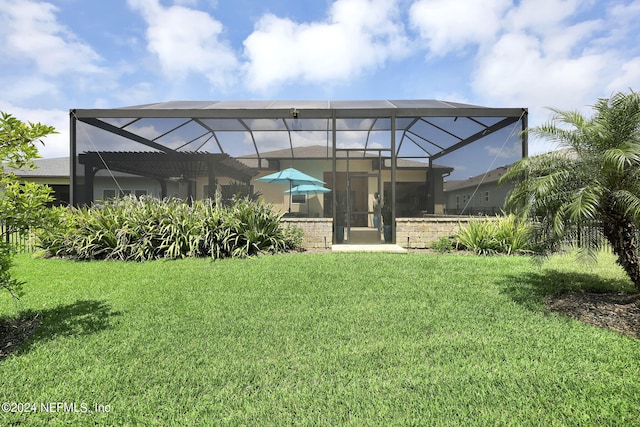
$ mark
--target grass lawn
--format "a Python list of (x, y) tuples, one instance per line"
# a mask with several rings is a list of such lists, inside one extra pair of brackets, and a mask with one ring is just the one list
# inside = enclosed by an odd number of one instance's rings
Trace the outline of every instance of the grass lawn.
[(640, 407), (640, 341), (548, 312), (542, 302), (544, 296), (561, 290), (594, 289), (632, 291), (632, 286), (609, 258), (584, 270), (570, 258), (557, 256), (541, 266), (523, 257), (479, 257), (463, 255), (323, 254), (292, 254), (248, 259), (159, 261), (140, 263), (45, 260), (18, 256), (15, 274), (27, 283), (21, 306), (16, 306), (7, 295), (0, 294), (0, 318), (13, 317), (26, 310), (38, 312), (43, 325), (17, 351), (0, 362), (0, 402), (35, 403), (35, 413), (0, 413), (0, 425), (136, 425), (155, 426), (210, 425), (592, 425), (637, 425)]

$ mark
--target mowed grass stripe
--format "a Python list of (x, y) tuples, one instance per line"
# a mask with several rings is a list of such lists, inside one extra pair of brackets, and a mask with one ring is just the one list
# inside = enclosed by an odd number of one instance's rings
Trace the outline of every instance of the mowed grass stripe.
[[(546, 312), (541, 297), (563, 289), (632, 289), (621, 272), (610, 266), (611, 258), (593, 266), (588, 276), (568, 258), (556, 257), (541, 267), (522, 257), (493, 257), (372, 254), (292, 254), (245, 259), (157, 261), (141, 263), (38, 260), (22, 256), (17, 259), (16, 275), (28, 282), (22, 308), (42, 312), (43, 326), (17, 353), (0, 362), (3, 401), (108, 403), (112, 411), (100, 414), (0, 414), (9, 422), (20, 420), (37, 425), (84, 421), (107, 425), (261, 424), (387, 425), (391, 424), (452, 425), (541, 425), (627, 424), (634, 422), (640, 402), (639, 341)], [(5, 316), (15, 316), (19, 309), (4, 295), (0, 306)], [(580, 279), (578, 285), (567, 279), (573, 275)]]

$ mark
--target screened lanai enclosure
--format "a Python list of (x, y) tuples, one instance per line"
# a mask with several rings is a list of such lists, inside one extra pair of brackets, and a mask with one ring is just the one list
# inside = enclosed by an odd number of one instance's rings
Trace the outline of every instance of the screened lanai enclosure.
[[(448, 183), (472, 182), (527, 155), (527, 110), (523, 108), (491, 108), (432, 100), (374, 101), (179, 101), (110, 109), (78, 109), (70, 111), (71, 151), (71, 202), (76, 206), (130, 194), (162, 198), (175, 197), (189, 201), (221, 195), (223, 200), (238, 194), (257, 193), (288, 217), (332, 218), (334, 243), (353, 242), (359, 232), (368, 232), (381, 241), (395, 241), (395, 219), (460, 213), (461, 204), (473, 200), (498, 206), (504, 202), (504, 194), (496, 190), (493, 198), (485, 184), (480, 195), (470, 187), (455, 199), (446, 196)], [(323, 182), (322, 186), (331, 191), (306, 194), (291, 192), (289, 186), (263, 182), (256, 179), (287, 168), (294, 168)]]

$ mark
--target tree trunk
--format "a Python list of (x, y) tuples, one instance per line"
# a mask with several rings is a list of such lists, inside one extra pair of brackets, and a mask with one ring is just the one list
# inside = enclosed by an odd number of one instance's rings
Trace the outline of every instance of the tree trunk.
[(617, 263), (621, 266), (633, 283), (636, 289), (640, 292), (640, 261), (638, 256), (637, 235), (638, 230), (634, 222), (629, 219), (623, 213), (615, 212), (611, 209), (606, 215), (603, 227), (604, 234), (611, 245), (614, 253), (617, 257)]

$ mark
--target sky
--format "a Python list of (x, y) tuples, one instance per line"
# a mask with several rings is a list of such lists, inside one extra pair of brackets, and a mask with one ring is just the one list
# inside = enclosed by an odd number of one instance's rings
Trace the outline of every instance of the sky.
[[(149, 0), (0, 0), (0, 109), (20, 119), (54, 126), (59, 133), (48, 137), (40, 151), (44, 157), (67, 156), (69, 151), (69, 109), (112, 108), (175, 100), (305, 100), (434, 99), (492, 107), (528, 107), (531, 127), (550, 120), (550, 108), (573, 110), (589, 115), (596, 99), (640, 88), (640, 0)], [(556, 148), (542, 141), (530, 140), (531, 155)]]

